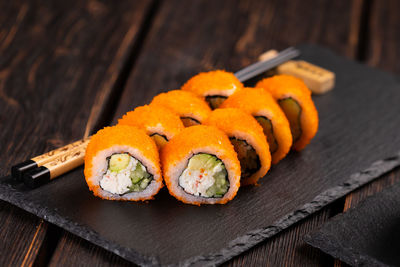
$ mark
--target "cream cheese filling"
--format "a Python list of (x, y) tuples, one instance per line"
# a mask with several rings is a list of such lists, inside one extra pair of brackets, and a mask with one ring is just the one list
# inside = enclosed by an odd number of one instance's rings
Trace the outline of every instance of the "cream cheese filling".
[(179, 185), (188, 193), (197, 196), (204, 196), (209, 197), (207, 190), (214, 185), (215, 182), (214, 175), (222, 171), (223, 167), (222, 163), (220, 161), (213, 169), (209, 170), (204, 169), (196, 170), (191, 169), (187, 167), (179, 178)]
[(139, 161), (129, 155), (129, 162), (127, 167), (117, 172), (109, 170), (108, 168), (107, 172), (103, 176), (103, 177), (100, 181), (100, 185), (102, 189), (114, 194), (123, 194), (127, 193), (132, 185), (132, 181), (130, 177), (131, 171), (135, 170), (135, 169)]

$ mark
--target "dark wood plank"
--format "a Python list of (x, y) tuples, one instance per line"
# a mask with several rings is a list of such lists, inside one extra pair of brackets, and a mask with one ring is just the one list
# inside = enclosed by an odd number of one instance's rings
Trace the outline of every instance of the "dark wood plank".
[[(158, 92), (179, 87), (184, 81), (196, 72), (216, 68), (225, 68), (236, 70), (254, 61), (260, 53), (271, 48), (280, 48), (306, 41), (323, 44), (351, 58), (355, 56), (357, 51), (360, 10), (363, 1), (341, 2), (324, 1), (316, 3), (308, 1), (193, 1), (189, 3), (178, 1), (161, 2), (160, 11), (145, 43), (144, 50), (139, 57), (137, 66), (132, 73), (117, 110), (114, 121), (124, 113), (136, 106), (147, 102)], [(327, 208), (311, 219), (293, 227), (290, 231), (281, 235), (234, 260), (230, 265), (271, 264), (288, 262), (319, 263), (326, 262), (319, 252), (304, 246), (301, 240), (301, 236), (326, 220), (331, 214), (331, 208)], [(81, 257), (97, 264), (107, 266), (115, 263), (115, 259), (108, 252), (98, 253), (102, 249), (88, 250), (79, 238), (67, 234), (62, 239), (52, 259), (52, 266), (57, 263), (63, 253), (63, 264), (72, 265), (78, 263), (79, 257), (75, 257), (76, 253)], [(124, 261), (120, 259), (116, 264), (123, 265)]]
[[(127, 60), (149, 3), (145, 1), (123, 1), (113, 2), (89, 0), (81, 1), (19, 1), (1, 1), (0, 6), (0, 118), (2, 129), (0, 136), (0, 144), (1, 156), (0, 175), (7, 175), (11, 165), (77, 139), (90, 132), (98, 117), (105, 101), (112, 91), (119, 75)], [(32, 265), (46, 235), (47, 224), (40, 220), (1, 201), (0, 206), (0, 220), (2, 224), (0, 244), (1, 250), (0, 260), (3, 265)]]
[(110, 252), (94, 245), (91, 243), (81, 238), (75, 236), (69, 233), (64, 231), (64, 232), (58, 244), (55, 252), (50, 261), (49, 266), (75, 266), (80, 263), (86, 266), (96, 266), (100, 267), (115, 266), (115, 267), (120, 266), (132, 266), (133, 264)]
[(398, 12), (400, 9), (400, 2), (395, 0), (383, 0), (381, 1), (372, 1), (371, 13), (369, 23), (369, 29), (366, 42), (366, 55), (368, 64), (372, 66), (381, 68), (388, 71), (400, 74), (400, 65), (398, 60), (400, 56), (400, 21), (398, 16)]
[(313, 42), (327, 46), (338, 52), (351, 58), (355, 56), (357, 48), (359, 10), (362, 0), (347, 1), (205, 1), (196, 0), (189, 3), (183, 3), (176, 1), (164, 2), (141, 56), (138, 60), (138, 66), (131, 75), (118, 107), (114, 121), (127, 111), (138, 105), (149, 102), (154, 95), (162, 91), (178, 88), (189, 78), (198, 72), (218, 68), (222, 68), (235, 71), (255, 61), (262, 52), (272, 48), (280, 49), (303, 42)]

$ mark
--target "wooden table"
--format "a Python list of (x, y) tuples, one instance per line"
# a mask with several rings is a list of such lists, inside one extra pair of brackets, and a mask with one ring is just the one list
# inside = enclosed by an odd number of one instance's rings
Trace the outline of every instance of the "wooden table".
[[(272, 48), (281, 49), (304, 42), (317, 43), (328, 47), (342, 55), (391, 72), (400, 73), (400, 20), (398, 16), (400, 2), (395, 0), (353, 0), (331, 1), (291, 0), (261, 1), (197, 0), (191, 1), (163, 0), (112, 1), (78, 0), (62, 1), (26, 0), (4, 1), (0, 1), (0, 152), (0, 175), (7, 175), (12, 164), (78, 139), (110, 123), (129, 109), (151, 99), (158, 88), (175, 89), (192, 75), (200, 71), (223, 68), (234, 71), (255, 61), (260, 53)], [(131, 264), (121, 258), (11, 205), (0, 201), (0, 266), (50, 265), (55, 266), (125, 266)], [(372, 183), (339, 200), (273, 238), (225, 264), (232, 266), (308, 266), (312, 265), (337, 266), (345, 265), (303, 243), (302, 237), (335, 215), (355, 205), (361, 200), (400, 180), (400, 170), (398, 169)]]

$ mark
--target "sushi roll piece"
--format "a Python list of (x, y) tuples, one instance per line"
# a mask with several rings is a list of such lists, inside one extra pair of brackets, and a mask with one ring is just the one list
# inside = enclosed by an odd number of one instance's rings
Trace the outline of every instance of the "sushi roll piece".
[(204, 119), (208, 117), (211, 112), (211, 110), (205, 101), (200, 98), (193, 93), (185, 91), (179, 90), (173, 90), (168, 92), (160, 94), (154, 97), (151, 103), (152, 106), (162, 106), (167, 108), (178, 115), (182, 121), (185, 127), (201, 124)]
[(264, 79), (257, 83), (256, 87), (262, 88), (268, 90), (277, 101), (281, 108), (284, 112), (289, 122), (293, 139), (293, 148), (298, 151), (302, 150), (306, 146), (307, 146), (318, 130), (318, 114), (311, 96), (311, 92), (307, 87), (303, 81), (293, 76), (287, 75), (278, 75)]
[(240, 164), (235, 151), (226, 134), (217, 128), (212, 126), (199, 125), (186, 128), (182, 131), (166, 144), (161, 153), (161, 159), (165, 183), (171, 195), (177, 199), (185, 203), (197, 205), (206, 204), (224, 204), (233, 199), (237, 193), (240, 185)]
[(111, 127), (106, 127), (92, 136), (90, 141), (86, 150), (84, 172), (87, 185), (94, 195), (104, 199), (113, 200), (142, 201), (152, 199), (154, 195), (158, 192), (163, 185), (158, 150), (156, 144), (143, 130), (134, 127), (123, 125), (119, 125)]
[(269, 169), (271, 164), (271, 156), (268, 143), (263, 132), (263, 129), (251, 115), (239, 109), (231, 108), (224, 109), (216, 109), (211, 114), (204, 122), (205, 125), (215, 126), (227, 134), (237, 154), (241, 167), (241, 185), (256, 184), (261, 177), (265, 176)]
[(272, 158), (272, 163), (275, 164), (285, 157), (290, 150), (292, 143), (292, 135), (291, 135), (289, 123), (283, 112), (270, 93), (263, 89), (245, 88), (230, 96), (221, 106), (221, 108), (238, 108), (252, 115), (258, 122), (262, 126), (265, 137), (266, 136)]
[(183, 85), (181, 89), (185, 91), (189, 91), (194, 93), (205, 99), (211, 108), (211, 109), (215, 109), (219, 107), (228, 97), (238, 90), (242, 89), (243, 85), (236, 77), (233, 73), (220, 70), (214, 70), (216, 71), (203, 72), (198, 74), (194, 76), (190, 79)]
[(126, 113), (122, 118), (118, 120), (118, 125), (122, 125), (135, 126), (139, 128), (144, 129), (149, 136), (154, 140), (159, 149), (160, 149), (172, 138), (184, 128), (184, 126), (178, 115), (177, 115), (170, 110), (166, 108), (161, 106), (157, 106), (145, 105), (136, 108), (132, 111)]

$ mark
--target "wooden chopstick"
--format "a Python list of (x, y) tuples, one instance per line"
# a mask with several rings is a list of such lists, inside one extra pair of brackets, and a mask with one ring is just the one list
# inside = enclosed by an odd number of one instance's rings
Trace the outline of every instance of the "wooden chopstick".
[(78, 147), (86, 147), (90, 139), (91, 138), (85, 138), (62, 147), (45, 153), (15, 165), (11, 169), (11, 173), (14, 178), (18, 181), (22, 181), (24, 173), (26, 173), (52, 161), (56, 160), (62, 156), (63, 154), (68, 153), (72, 150)]
[[(85, 151), (90, 138), (85, 138), (83, 139), (33, 158), (13, 166), (11, 169), (12, 176), (18, 181), (23, 181), (28, 187), (35, 188), (83, 164)], [(284, 50), (275, 57), (269, 60), (255, 63), (235, 73), (235, 76), (242, 82), (254, 77), (291, 59), (299, 55), (301, 53), (296, 49), (292, 47)]]
[(67, 151), (51, 161), (46, 163), (39, 167), (24, 174), (23, 179), (24, 184), (31, 188), (35, 188), (73, 169), (74, 169), (83, 164), (84, 158), (85, 153), (88, 142), (82, 142), (80, 146), (75, 147)]

